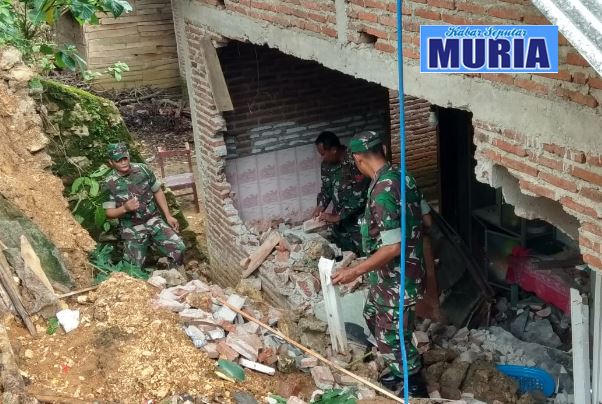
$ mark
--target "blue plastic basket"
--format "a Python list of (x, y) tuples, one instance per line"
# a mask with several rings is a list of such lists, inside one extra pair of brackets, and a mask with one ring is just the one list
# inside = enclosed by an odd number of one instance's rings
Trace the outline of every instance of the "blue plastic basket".
[(497, 365), (496, 368), (501, 372), (517, 381), (519, 385), (519, 390), (521, 394), (539, 390), (547, 397), (549, 397), (555, 393), (555, 382), (551, 375), (544, 370), (539, 368), (529, 367), (514, 365)]

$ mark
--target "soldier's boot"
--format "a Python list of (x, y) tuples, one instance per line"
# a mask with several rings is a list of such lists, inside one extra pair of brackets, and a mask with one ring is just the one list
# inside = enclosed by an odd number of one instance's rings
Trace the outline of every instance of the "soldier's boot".
[[(408, 393), (410, 397), (417, 398), (427, 398), (429, 397), (426, 386), (426, 383), (420, 371), (417, 373), (409, 376), (408, 380), (409, 386)], [(404, 388), (402, 387), (398, 395), (399, 397), (404, 398)]]
[(381, 385), (389, 390), (394, 391), (392, 392), (397, 392), (399, 389), (403, 384), (403, 378), (397, 376), (390, 372), (386, 374), (381, 376), (378, 380)]

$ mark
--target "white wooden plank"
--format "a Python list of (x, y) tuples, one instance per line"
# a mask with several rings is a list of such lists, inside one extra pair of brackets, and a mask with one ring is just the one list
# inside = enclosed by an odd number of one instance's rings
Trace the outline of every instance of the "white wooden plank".
[(593, 403), (599, 403), (602, 399), (602, 346), (602, 274), (599, 270), (594, 270), (595, 276), (593, 313), (593, 364), (592, 369), (593, 373), (592, 378)]
[(570, 289), (571, 303), (572, 340), (573, 364), (574, 392), (575, 403), (591, 404), (590, 380), (589, 321), (589, 310), (588, 306), (583, 304), (582, 298), (578, 290)]
[(321, 257), (319, 261), (318, 266), (323, 295), (331, 340), (333, 350), (340, 353), (346, 353), (348, 348), (345, 326), (343, 319), (339, 291), (331, 282), (331, 278), (335, 265), (335, 261)]

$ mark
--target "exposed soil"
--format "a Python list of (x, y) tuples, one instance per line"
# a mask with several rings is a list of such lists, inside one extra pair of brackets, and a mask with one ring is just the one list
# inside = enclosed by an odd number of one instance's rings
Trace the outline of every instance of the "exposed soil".
[(40, 118), (37, 113), (35, 103), (27, 94), (27, 88), (16, 91), (10, 89), (5, 80), (0, 80), (0, 155), (0, 193), (13, 203), (42, 230), (61, 252), (77, 286), (87, 286), (91, 280), (91, 268), (87, 263), (87, 254), (96, 245), (88, 234), (74, 219), (63, 196), (63, 185), (60, 179), (51, 174), (47, 169), (51, 160), (42, 150), (47, 140), (43, 132)]
[(237, 384), (218, 378), (214, 373), (215, 361), (208, 358), (205, 353), (195, 347), (183, 331), (177, 314), (153, 307), (152, 300), (158, 290), (144, 282), (118, 273), (102, 284), (97, 291), (91, 293), (88, 298), (92, 302), (76, 305), (74, 300), (70, 301), (71, 308), (79, 308), (82, 321), (77, 329), (66, 335), (61, 330), (52, 336), (44, 334), (35, 339), (28, 336), (23, 329), (17, 326), (10, 327), (11, 340), (19, 341), (17, 353), (20, 367), (30, 382), (28, 390), (34, 396), (48, 394), (91, 400), (100, 399), (104, 402), (141, 402), (141, 400), (160, 399), (183, 393), (202, 397), (209, 402), (223, 403), (230, 402), (235, 391), (245, 391), (259, 399), (271, 392), (277, 392), (279, 384), (291, 382), (295, 379), (305, 379), (305, 394), (309, 394), (314, 387), (308, 376), (302, 374), (267, 376), (246, 370), (246, 381)]

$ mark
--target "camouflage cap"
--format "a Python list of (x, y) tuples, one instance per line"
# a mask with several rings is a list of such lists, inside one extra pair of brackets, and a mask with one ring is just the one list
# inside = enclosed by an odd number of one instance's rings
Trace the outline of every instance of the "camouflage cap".
[(351, 153), (364, 153), (373, 147), (382, 144), (382, 140), (380, 136), (376, 132), (372, 131), (364, 131), (355, 135), (350, 142), (349, 146)]
[(129, 157), (129, 152), (126, 145), (123, 143), (114, 143), (107, 146), (107, 157), (113, 161), (117, 161), (125, 157)]

